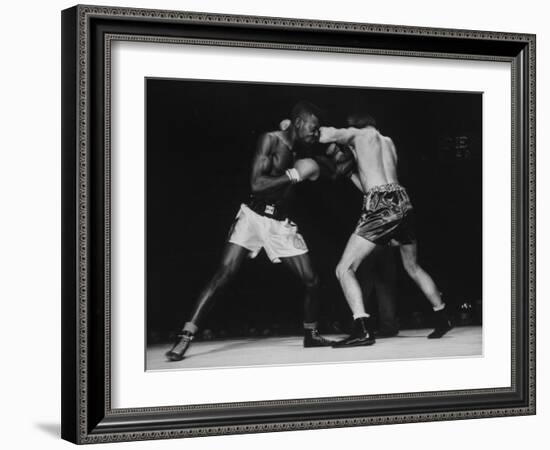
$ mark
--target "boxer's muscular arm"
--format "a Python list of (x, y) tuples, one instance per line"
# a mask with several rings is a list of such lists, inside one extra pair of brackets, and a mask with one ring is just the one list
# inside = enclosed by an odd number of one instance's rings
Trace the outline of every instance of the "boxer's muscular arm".
[[(358, 130), (353, 128), (349, 129), (321, 128), (321, 133), (320, 142), (323, 137), (326, 141), (338, 143), (343, 146), (339, 148), (333, 144), (327, 149), (327, 153), (337, 160), (336, 165), (337, 176), (347, 176), (360, 191), (364, 192), (358, 173), (356, 172), (357, 168), (356, 161), (348, 146), (353, 139), (359, 138), (361, 141), (364, 136)], [(337, 153), (341, 154), (338, 159)]]
[(336, 158), (336, 170), (337, 176), (342, 177), (349, 177), (357, 170), (357, 166), (355, 158), (352, 152), (349, 147), (345, 147), (340, 150), (339, 157)]
[(342, 145), (349, 145), (354, 137), (356, 136), (359, 130), (355, 128), (345, 128), (339, 129), (332, 127), (320, 127), (320, 132), (319, 143), (336, 143)]
[(323, 160), (327, 160), (327, 165), (330, 170), (329, 178), (333, 179), (350, 177), (356, 168), (356, 163), (352, 151), (347, 146), (340, 146), (335, 143), (331, 143), (327, 148), (325, 152), (326, 156), (322, 156)]
[(341, 177), (348, 177), (358, 189), (363, 192), (363, 189), (357, 171), (357, 165), (352, 152), (348, 147), (340, 146), (334, 143), (326, 149), (326, 154), (330, 156), (334, 169), (332, 176), (332, 180)]
[(272, 144), (272, 139), (269, 135), (265, 134), (260, 137), (257, 146), (256, 155), (255, 155), (252, 168), (251, 181), (251, 188), (253, 193), (268, 193), (279, 189), (292, 183), (286, 174), (279, 176), (270, 176), (273, 165)]
[(317, 155), (312, 158), (320, 165), (321, 169), (321, 174), (331, 180), (335, 180), (339, 178), (343, 178), (350, 177), (356, 166), (355, 160), (353, 159), (341, 161), (335, 161), (334, 158), (322, 155)]

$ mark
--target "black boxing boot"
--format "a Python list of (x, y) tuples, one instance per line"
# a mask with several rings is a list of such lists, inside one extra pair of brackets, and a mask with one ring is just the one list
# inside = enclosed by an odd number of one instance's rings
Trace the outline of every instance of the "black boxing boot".
[(321, 336), (319, 332), (316, 328), (309, 329), (305, 328), (304, 331), (304, 337), (303, 344), (304, 348), (325, 347), (331, 346), (336, 342), (327, 339)]
[(178, 334), (178, 339), (174, 345), (171, 350), (166, 353), (166, 357), (171, 361), (180, 361), (184, 359), (184, 355), (188, 348), (194, 336), (191, 332), (185, 330)]
[(452, 324), (446, 311), (445, 305), (442, 310), (434, 311), (434, 322), (435, 328), (433, 332), (428, 335), (428, 339), (436, 339), (440, 338), (453, 328), (453, 324)]
[(376, 342), (373, 330), (372, 321), (371, 317), (361, 317), (354, 320), (351, 335), (345, 339), (337, 342), (332, 345), (333, 348), (342, 348), (360, 346), (367, 346), (372, 345)]

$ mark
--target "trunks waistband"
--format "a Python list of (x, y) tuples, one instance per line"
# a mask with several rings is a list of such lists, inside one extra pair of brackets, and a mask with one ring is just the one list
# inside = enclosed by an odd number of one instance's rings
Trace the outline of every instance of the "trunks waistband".
[(252, 196), (251, 196), (246, 204), (251, 210), (260, 215), (274, 219), (279, 221), (283, 221), (289, 218), (288, 212), (287, 208), (285, 204), (271, 202), (267, 200)]
[(378, 185), (373, 187), (369, 189), (365, 192), (365, 196), (376, 192), (386, 192), (403, 191), (406, 189), (398, 183), (387, 183), (389, 184)]

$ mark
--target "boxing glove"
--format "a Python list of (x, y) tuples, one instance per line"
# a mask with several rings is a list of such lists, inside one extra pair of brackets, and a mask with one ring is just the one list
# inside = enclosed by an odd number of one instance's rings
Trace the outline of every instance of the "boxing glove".
[(340, 163), (344, 163), (354, 159), (353, 153), (349, 147), (345, 146), (341, 146), (337, 144), (333, 143), (328, 146), (326, 150), (326, 155), (330, 157), (335, 164)]
[(298, 172), (300, 181), (305, 180), (311, 180), (313, 181), (318, 179), (320, 175), (320, 168), (316, 161), (310, 158), (304, 158), (296, 161), (294, 165), (294, 169)]

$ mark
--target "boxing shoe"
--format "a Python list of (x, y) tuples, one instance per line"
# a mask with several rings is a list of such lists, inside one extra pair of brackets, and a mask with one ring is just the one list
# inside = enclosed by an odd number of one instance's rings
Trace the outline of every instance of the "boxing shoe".
[(178, 335), (178, 341), (174, 345), (171, 350), (166, 353), (166, 357), (171, 361), (180, 361), (184, 359), (184, 355), (193, 339), (193, 334), (187, 331), (182, 331), (182, 333)]
[(446, 306), (442, 309), (434, 312), (434, 321), (435, 329), (428, 335), (428, 339), (436, 339), (440, 338), (453, 328), (453, 325), (446, 311)]
[(304, 348), (325, 347), (332, 346), (335, 342), (322, 337), (317, 329), (304, 329), (304, 337), (303, 344)]
[(373, 331), (372, 320), (370, 317), (361, 317), (354, 320), (351, 335), (346, 339), (336, 342), (331, 346), (334, 348), (342, 348), (360, 346), (366, 346), (373, 345), (376, 341), (375, 336)]

